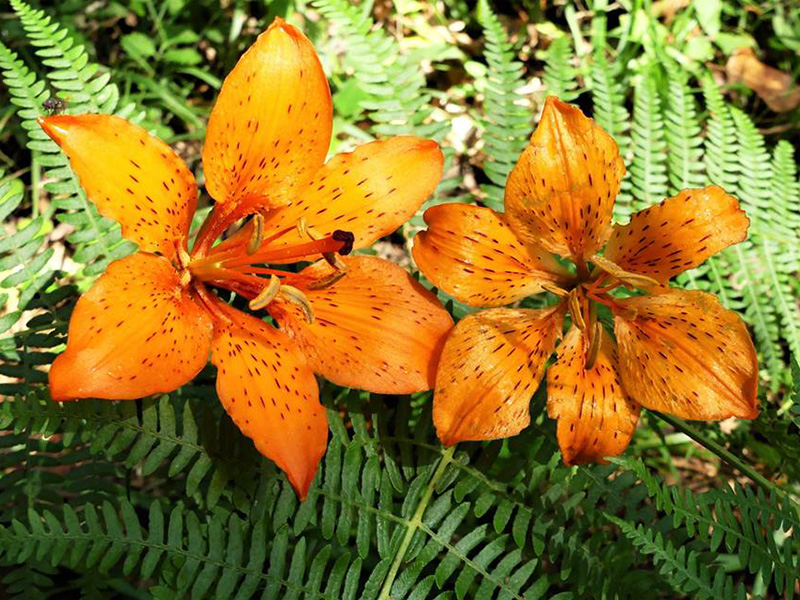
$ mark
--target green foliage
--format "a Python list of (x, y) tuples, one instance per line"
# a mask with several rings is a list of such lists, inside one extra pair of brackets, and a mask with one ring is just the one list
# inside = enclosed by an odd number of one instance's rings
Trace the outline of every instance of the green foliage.
[[(115, 223), (102, 217), (86, 198), (64, 155), (39, 127), (35, 119), (46, 115), (42, 103), (48, 96), (44, 81), (37, 79), (12, 51), (0, 44), (0, 66), (3, 70), (6, 83), (13, 92), (12, 102), (22, 109), (20, 116), (31, 140), (26, 145), (34, 154), (39, 167), (45, 168), (46, 190), (54, 196), (53, 203), (58, 220), (76, 228), (67, 240), (76, 245), (75, 260), (86, 264), (86, 275), (100, 274), (109, 263), (130, 253), (135, 246), (123, 240)], [(75, 43), (64, 28), (55, 23), (42, 11), (34, 10), (19, 0), (12, 0), (11, 5), (16, 12), (42, 66), (46, 68), (46, 83), (58, 91), (58, 96), (68, 103), (69, 112), (114, 112), (119, 98), (117, 87), (110, 83), (110, 74), (99, 74), (99, 65), (89, 62), (85, 49)]]
[(502, 211), (504, 190), (507, 177), (526, 145), (532, 131), (531, 110), (525, 100), (517, 91), (523, 84), (523, 67), (515, 57), (514, 49), (500, 22), (489, 6), (488, 0), (480, 0), (477, 9), (477, 18), (485, 30), (486, 44), (485, 54), (489, 70), (488, 84), (485, 94), (484, 148), (487, 158), (484, 167), (491, 184), (483, 187), (488, 197), (483, 201), (493, 209)]
[(570, 38), (565, 35), (554, 40), (548, 48), (545, 58), (544, 77), (544, 83), (548, 93), (556, 96), (566, 102), (574, 100), (579, 94), (577, 76), (577, 70), (574, 65), (574, 52)]
[[(425, 16), (423, 3), (398, 2), (389, 18), (372, 4), (335, 0), (272, 3), (264, 15), (239, 2), (224, 10), (211, 2), (187, 3), (119, 3), (99, 9), (104, 20), (133, 15), (151, 28), (121, 26), (120, 42), (104, 55), (74, 27), (69, 6), (41, 11), (12, 0), (14, 17), (0, 39), (0, 66), (9, 106), (0, 115), (0, 135), (11, 135), (30, 170), (20, 175), (10, 162), (0, 172), (0, 394), (0, 548), (3, 591), (11, 598), (176, 598), (468, 599), (789, 598), (800, 580), (797, 499), (800, 421), (800, 347), (800, 194), (792, 138), (764, 138), (759, 111), (715, 83), (706, 66), (686, 55), (686, 30), (695, 33), (695, 9), (677, 13), (674, 25), (619, 19), (604, 1), (579, 12), (570, 4), (543, 12), (538, 2), (523, 3), (539, 37), (542, 62), (531, 58), (527, 31), (498, 3), (446, 0), (444, 13)], [(214, 92), (239, 51), (276, 14), (296, 18), (295, 7), (309, 13), (304, 28), (317, 46), (333, 83), (338, 145), (405, 133), (434, 138), (446, 145), (446, 177), (432, 202), (475, 199), (502, 211), (503, 184), (532, 131), (536, 109), (548, 93), (579, 104), (616, 138), (628, 169), (615, 216), (620, 219), (684, 188), (718, 184), (740, 199), (751, 220), (750, 238), (681, 277), (680, 284), (712, 292), (744, 317), (754, 335), (762, 371), (761, 417), (726, 434), (709, 424), (699, 434), (756, 464), (764, 489), (738, 483), (727, 466), (677, 433), (661, 432), (654, 417), (637, 431), (630, 451), (611, 465), (564, 467), (557, 449), (554, 424), (545, 415), (543, 394), (535, 395), (529, 429), (507, 441), (440, 447), (432, 427), (430, 394), (392, 399), (323, 387), (331, 433), (330, 444), (305, 503), (300, 503), (284, 476), (245, 439), (217, 403), (210, 370), (168, 396), (116, 403), (92, 400), (59, 404), (48, 399), (46, 369), (63, 343), (74, 299), (108, 263), (134, 249), (88, 202), (62, 154), (36, 124), (52, 96), (67, 100), (66, 113), (111, 112), (143, 119), (193, 155)], [(477, 139), (458, 140), (465, 149), (450, 149), (452, 105), (474, 123)], [(441, 73), (457, 72), (467, 60), (486, 68), (481, 82), (443, 83)], [(718, 45), (735, 2), (703, 14), (701, 27), (719, 29)], [(793, 13), (775, 9), (775, 33), (788, 49)], [(720, 473), (696, 480), (683, 466), (692, 460)], [(466, 30), (476, 44), (438, 43)], [(407, 242), (421, 225), (419, 215), (401, 232)], [(64, 242), (50, 235), (60, 223), (69, 226)], [(464, 186), (462, 174), (474, 169), (477, 185)]]
[(632, 135), (632, 155), (630, 165), (630, 173), (631, 189), (633, 197), (632, 208), (638, 210), (659, 202), (667, 196), (667, 144), (663, 113), (656, 77), (656, 65), (648, 65), (642, 73), (635, 89)]

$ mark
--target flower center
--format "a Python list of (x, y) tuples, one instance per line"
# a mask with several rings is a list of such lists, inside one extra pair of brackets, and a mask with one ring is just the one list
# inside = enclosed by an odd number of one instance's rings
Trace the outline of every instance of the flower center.
[[(342, 230), (334, 230), (330, 235), (319, 238), (311, 234), (301, 220), (296, 228), (310, 240), (291, 244), (276, 243), (296, 227), (280, 230), (268, 238), (264, 238), (264, 222), (261, 214), (256, 214), (240, 231), (211, 249), (206, 255), (191, 257), (181, 255), (182, 283), (191, 281), (230, 290), (248, 299), (250, 308), (255, 311), (266, 308), (276, 297), (298, 306), (310, 323), (315, 319), (310, 303), (303, 290), (321, 289), (330, 286), (345, 275), (346, 265), (339, 257), (351, 253), (355, 239), (353, 233)], [(333, 268), (332, 272), (316, 279), (288, 270), (276, 269), (274, 265), (283, 265), (316, 260), (321, 255)]]

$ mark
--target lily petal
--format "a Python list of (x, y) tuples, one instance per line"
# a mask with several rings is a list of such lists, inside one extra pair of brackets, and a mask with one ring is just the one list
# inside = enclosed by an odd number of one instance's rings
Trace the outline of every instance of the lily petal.
[[(452, 319), (436, 297), (399, 266), (374, 256), (360, 255), (342, 258), (347, 268), (345, 276), (324, 289), (304, 289), (314, 315), (314, 324), (307, 323), (299, 309), (290, 303), (274, 302), (268, 308), (304, 351), (313, 370), (340, 386), (355, 387), (376, 393), (399, 394), (428, 390), (433, 387), (437, 362), (445, 338), (452, 325)], [(322, 261), (301, 271), (301, 275), (309, 281), (324, 279), (334, 271), (327, 263)]]
[(322, 165), (329, 147), (332, 128), (332, 104), (328, 83), (312, 44), (303, 34), (278, 17), (244, 54), (226, 78), (210, 117), (203, 152), (203, 159), (207, 190), (218, 203), (248, 204), (241, 217), (254, 207), (272, 207), (286, 205)]
[(665, 412), (685, 419), (716, 420), (733, 416), (751, 419), (758, 415), (757, 400), (758, 367), (756, 352), (744, 324), (736, 313), (722, 307), (717, 298), (704, 292), (673, 290), (660, 295), (636, 297), (618, 301), (619, 309), (615, 310), (615, 332), (619, 348), (619, 369), (624, 388), (630, 397), (649, 409)]
[[(326, 238), (338, 229), (352, 232), (355, 237), (353, 249), (367, 248), (378, 239), (393, 232), (410, 218), (430, 196), (442, 178), (443, 156), (436, 142), (409, 136), (400, 136), (391, 139), (365, 144), (351, 152), (336, 155), (318, 171), (307, 188), (297, 196), (289, 207), (273, 212), (267, 219), (264, 231), (281, 231), (297, 224), (303, 218), (310, 234)], [(290, 231), (271, 243), (270, 248), (309, 241), (296, 231)]]
[(469, 315), (458, 323), (446, 341), (437, 373), (434, 400), (433, 417), (439, 439), (447, 446), (463, 441), (498, 439), (515, 435), (530, 423), (529, 407), (531, 398), (538, 387), (547, 361), (561, 332), (564, 313), (563, 304), (555, 307), (540, 310), (499, 308), (483, 310)]
[(522, 240), (539, 245), (551, 252), (580, 262), (593, 254), (608, 240), (611, 233), (612, 210), (625, 170), (617, 145), (610, 136), (577, 108), (552, 97), (548, 97), (541, 120), (528, 145), (508, 178), (505, 193), (505, 212), (511, 226)]
[(531, 245), (520, 242), (502, 215), (488, 208), (456, 203), (433, 206), (424, 212), (424, 218), (429, 230), (420, 232), (414, 239), (413, 256), (419, 268), (434, 285), (460, 301), (473, 306), (503, 306), (542, 291), (543, 285), (563, 283), (569, 274), (552, 255)]
[(230, 310), (230, 321), (226, 323), (221, 320), (216, 323), (212, 348), (212, 362), (218, 367), (217, 392), (225, 409), (245, 436), (251, 438), (259, 452), (274, 461), (286, 474), (301, 500), (305, 498), (327, 444), (327, 416), (319, 401), (316, 379), (303, 356), (285, 334), (259, 320), (237, 311)]
[(193, 175), (170, 147), (141, 128), (120, 117), (108, 115), (86, 115), (78, 116), (58, 115), (40, 119), (39, 123), (46, 133), (64, 150), (89, 199), (96, 205), (100, 213), (120, 223), (123, 236), (137, 243), (141, 251), (158, 252), (171, 259), (175, 258), (179, 249), (186, 249), (186, 240), (197, 201), (197, 186)]
[(589, 350), (586, 336), (577, 328), (573, 327), (558, 348), (558, 359), (547, 371), (548, 416), (557, 420), (557, 438), (565, 464), (570, 465), (592, 462), (606, 463), (603, 457), (620, 455), (629, 444), (640, 415), (640, 406), (627, 397), (620, 383), (617, 371), (617, 350), (613, 341), (603, 327), (599, 328), (600, 337), (598, 350), (592, 366), (587, 368), (587, 354)]
[(49, 371), (51, 398), (59, 401), (82, 398), (133, 399), (174, 390), (194, 378), (207, 363), (212, 333), (212, 320), (186, 288), (181, 287), (178, 274), (166, 258), (150, 254), (138, 253), (112, 263), (87, 293), (80, 298), (71, 317), (66, 351), (57, 357)]
[(711, 256), (731, 245), (745, 240), (750, 221), (736, 199), (717, 186), (710, 186), (703, 189), (688, 189), (656, 205), (634, 214), (627, 225), (616, 225), (603, 255), (626, 271), (649, 276), (664, 284), (675, 275), (699, 265)]

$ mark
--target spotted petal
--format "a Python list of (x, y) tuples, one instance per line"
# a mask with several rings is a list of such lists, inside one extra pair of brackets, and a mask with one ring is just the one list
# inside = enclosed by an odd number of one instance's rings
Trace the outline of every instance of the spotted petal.
[(230, 320), (217, 322), (212, 349), (212, 361), (218, 367), (217, 392), (224, 407), (244, 435), (252, 439), (258, 450), (277, 464), (286, 474), (301, 499), (305, 498), (327, 444), (327, 416), (319, 401), (317, 382), (303, 356), (285, 334), (259, 320), (245, 314), (231, 311)]
[(549, 96), (540, 122), (525, 150), (509, 176), (505, 192), (505, 212), (511, 226), (522, 240), (538, 245), (551, 252), (580, 261), (590, 256), (602, 247), (611, 234), (612, 209), (625, 169), (616, 144), (610, 136), (577, 108)]
[(736, 313), (723, 308), (715, 296), (703, 292), (674, 290), (660, 295), (636, 297), (618, 301), (620, 307), (615, 313), (615, 332), (619, 348), (619, 368), (623, 386), (630, 397), (649, 409), (665, 412), (685, 419), (716, 420), (733, 416), (752, 419), (758, 415), (757, 400), (758, 366), (755, 350), (744, 324)]
[(81, 398), (132, 399), (174, 390), (192, 379), (207, 363), (212, 331), (211, 319), (202, 307), (197, 303), (188, 289), (181, 286), (179, 275), (166, 258), (144, 253), (137, 253), (111, 264), (90, 290), (79, 299), (70, 321), (67, 349), (54, 361), (49, 373), (51, 395), (56, 401)]
[(413, 252), (415, 261), (427, 278), (440, 289), (462, 302), (474, 306), (503, 306), (542, 291), (544, 285), (563, 283), (568, 275), (554, 257), (538, 247), (522, 243), (508, 225), (504, 216), (489, 209), (472, 205), (451, 203), (434, 206), (425, 211), (424, 218), (429, 228), (415, 236)]
[(439, 439), (447, 446), (463, 441), (497, 439), (516, 435), (530, 423), (529, 407), (531, 398), (539, 385), (547, 362), (560, 335), (564, 312), (561, 306), (540, 310), (497, 308), (483, 310), (469, 315), (458, 323), (446, 341), (437, 373), (434, 397), (433, 417)]
[(332, 128), (332, 105), (328, 83), (312, 44), (303, 34), (277, 17), (270, 26), (244, 54), (225, 80), (210, 117), (203, 152), (203, 159), (207, 190), (218, 203), (246, 203), (252, 206), (285, 206), (322, 165), (329, 147)]
[(138, 244), (142, 251), (159, 252), (172, 260), (180, 248), (186, 249), (186, 240), (197, 200), (197, 190), (194, 177), (181, 160), (165, 143), (149, 134), (142, 128), (116, 116), (104, 115), (86, 115), (78, 116), (58, 115), (39, 120), (40, 124), (47, 134), (62, 148), (70, 159), (70, 164), (90, 200), (95, 203), (100, 213), (119, 222), (124, 236)]
[(711, 256), (731, 245), (743, 241), (747, 235), (749, 220), (736, 199), (717, 186), (710, 186), (703, 189), (688, 189), (656, 205), (634, 214), (627, 225), (616, 225), (603, 255), (625, 271), (651, 277), (664, 285), (675, 275), (699, 265)]
[[(285, 303), (273, 302), (269, 309), (305, 352), (313, 369), (338, 385), (363, 389), (378, 393), (400, 394), (427, 390), (433, 387), (436, 367), (444, 340), (452, 325), (452, 319), (435, 296), (397, 265), (373, 256), (357, 255), (343, 259), (347, 269), (345, 276), (324, 289), (304, 289), (314, 315), (314, 323), (308, 324), (297, 308)], [(331, 267), (322, 261), (305, 269), (300, 275), (309, 282), (323, 280), (333, 273)]]
[(640, 415), (640, 406), (629, 399), (621, 386), (617, 371), (617, 352), (614, 342), (604, 328), (599, 329), (599, 345), (592, 365), (587, 368), (589, 346), (586, 336), (578, 329), (573, 327), (558, 348), (558, 360), (548, 369), (547, 402), (548, 413), (551, 418), (558, 419), (557, 438), (564, 462), (568, 465), (592, 462), (605, 463), (604, 457), (620, 455), (628, 445)]
[(393, 232), (410, 218), (430, 196), (438, 184), (442, 174), (443, 156), (437, 144), (432, 141), (410, 136), (398, 136), (387, 140), (361, 145), (352, 152), (336, 155), (317, 172), (308, 187), (296, 196), (289, 207), (271, 213), (265, 225), (265, 236), (289, 229), (280, 238), (271, 243), (269, 247), (277, 247), (309, 241), (294, 228), (302, 218), (310, 233), (319, 238), (328, 236), (338, 229), (354, 233), (354, 249), (369, 247), (374, 241)]

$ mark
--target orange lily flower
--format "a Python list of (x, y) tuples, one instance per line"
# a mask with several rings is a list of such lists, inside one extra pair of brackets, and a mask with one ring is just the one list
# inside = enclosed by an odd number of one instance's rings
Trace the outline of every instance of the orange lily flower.
[[(506, 183), (504, 215), (475, 205), (449, 204), (433, 207), (424, 213), (428, 229), (415, 238), (413, 254), (420, 269), (436, 286), (466, 304), (490, 308), (468, 315), (450, 332), (439, 364), (434, 397), (434, 421), (442, 443), (503, 438), (517, 434), (529, 424), (529, 401), (562, 334), (564, 316), (570, 314), (571, 327), (558, 348), (558, 357), (547, 375), (548, 414), (557, 420), (557, 437), (565, 463), (602, 462), (603, 457), (618, 455), (628, 446), (642, 407), (690, 419), (713, 420), (731, 417), (757, 417), (757, 360), (753, 344), (741, 319), (708, 293), (670, 289), (668, 279), (746, 237), (749, 221), (735, 199), (716, 186), (686, 191), (634, 215), (627, 225), (611, 225), (613, 205), (625, 170), (615, 141), (577, 108), (552, 97), (547, 100), (541, 121)], [(541, 309), (499, 308), (547, 290), (561, 298), (556, 305)], [(598, 306), (607, 306), (613, 316), (615, 341), (598, 320)], [(621, 286), (641, 293), (622, 298), (609, 293)], [(565, 269), (553, 255), (572, 261), (575, 270)]]
[[(299, 495), (304, 499), (327, 443), (327, 417), (319, 401), (315, 372), (340, 385), (393, 394), (432, 389), (439, 352), (453, 321), (435, 297), (398, 266), (374, 256), (343, 256), (395, 230), (428, 199), (441, 177), (443, 157), (436, 143), (409, 136), (367, 144), (324, 163), (331, 136), (332, 108), (329, 86), (312, 44), (296, 29), (277, 18), (240, 60), (225, 81), (209, 121), (203, 154), (207, 190), (217, 201), (189, 253), (187, 237), (199, 194), (192, 174), (170, 147), (124, 119), (107, 115), (55, 116), (40, 120), (41, 127), (65, 150), (84, 189), (101, 213), (120, 222), (123, 236), (139, 244), (139, 252), (112, 264), (90, 290), (79, 299), (71, 319), (66, 351), (53, 362), (49, 377), (52, 398), (58, 401), (82, 398), (131, 399), (173, 390), (193, 379), (210, 359), (217, 367), (217, 392), (228, 414), (259, 450), (283, 469)], [(210, 291), (209, 285), (230, 290), (250, 301), (251, 310), (266, 309), (282, 329), (232, 307)], [(238, 233), (214, 246), (215, 239), (239, 218), (254, 215)], [(298, 272), (274, 266), (321, 259)]]

